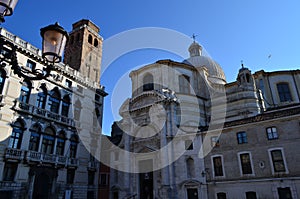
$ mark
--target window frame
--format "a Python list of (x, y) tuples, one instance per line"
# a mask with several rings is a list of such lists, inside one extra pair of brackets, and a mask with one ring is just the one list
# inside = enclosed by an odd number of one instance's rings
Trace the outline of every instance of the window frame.
[(293, 97), (291, 91), (289, 82), (280, 82), (276, 84), (277, 92), (279, 100), (279, 101), (283, 103), (284, 102), (291, 102), (293, 101)]
[[(267, 139), (270, 140), (274, 140), (279, 139), (279, 137), (277, 129), (275, 126), (270, 126), (272, 127), (267, 127), (266, 130)], [(271, 132), (268, 132), (269, 129), (271, 129)], [(275, 128), (275, 132), (273, 131)], [(275, 135), (277, 136), (274, 136)]]
[[(251, 152), (247, 151), (244, 151), (240, 152), (236, 155), (238, 155), (239, 167), (241, 176), (253, 176), (255, 175), (254, 170), (252, 156)], [(248, 165), (246, 166), (250, 166), (251, 172), (252, 173), (245, 173), (244, 169), (243, 169), (244, 167), (242, 162), (242, 158), (241, 156), (246, 154), (247, 154), (248, 154), (249, 159), (249, 163), (247, 163)], [(248, 167), (247, 169), (249, 169)]]
[[(245, 131), (241, 131), (236, 133), (237, 143), (240, 144), (244, 144), (248, 143), (248, 139), (247, 132)], [(239, 136), (242, 134), (243, 134), (243, 136)]]
[[(284, 149), (280, 147), (276, 147), (278, 148), (272, 148), (268, 149), (269, 159), (271, 166), (271, 170), (273, 175), (276, 174), (282, 174), (280, 173), (288, 174), (289, 172), (287, 165), (286, 158), (284, 153)], [(276, 151), (277, 150), (281, 151), (282, 161), (284, 165), (285, 170), (283, 171), (276, 171), (275, 166), (273, 160), (272, 151)]]
[[(214, 178), (224, 178), (225, 176), (224, 162), (223, 155), (215, 155), (211, 156), (211, 157), (212, 173)], [(221, 167), (222, 171), (222, 175), (216, 175), (215, 165), (214, 158), (221, 158), (221, 165), (222, 163)]]

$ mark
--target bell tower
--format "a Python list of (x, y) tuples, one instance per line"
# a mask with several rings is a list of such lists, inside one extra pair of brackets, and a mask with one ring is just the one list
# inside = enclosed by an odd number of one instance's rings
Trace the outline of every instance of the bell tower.
[(100, 83), (100, 76), (102, 52), (102, 44), (103, 40), (99, 33), (100, 30), (99, 27), (89, 20), (83, 19), (72, 25), (72, 30), (70, 33), (70, 39), (66, 46), (64, 56), (64, 63), (69, 65), (72, 68), (80, 72), (82, 76), (89, 79), (89, 81), (94, 82)]

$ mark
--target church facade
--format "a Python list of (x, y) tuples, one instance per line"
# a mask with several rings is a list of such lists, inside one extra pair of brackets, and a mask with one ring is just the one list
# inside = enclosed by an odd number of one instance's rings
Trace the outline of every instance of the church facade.
[(297, 164), (297, 155), (299, 151), (297, 145), (300, 137), (299, 114), (300, 70), (267, 72), (261, 71), (253, 73), (242, 65), (235, 82), (227, 83), (221, 66), (213, 60), (202, 55), (202, 47), (194, 41), (189, 48), (190, 57), (182, 62), (178, 62), (170, 60), (160, 60), (152, 64), (144, 66), (130, 73), (132, 84), (132, 96), (124, 102), (119, 111), (123, 120), (114, 123), (112, 137), (119, 138), (116, 146), (109, 148), (111, 169), (110, 180), (110, 198), (175, 198), (196, 199), (209, 198), (214, 199), (239, 198), (273, 198), (284, 199), (297, 198), (300, 190), (300, 168)]
[[(99, 137), (100, 132), (99, 128), (102, 124), (103, 98), (107, 95), (100, 83), (100, 66), (102, 54), (102, 38), (99, 34), (99, 28), (90, 21), (83, 19), (73, 24), (73, 28), (70, 34), (70, 39), (66, 47), (63, 63), (54, 64), (54, 69), (49, 77), (40, 81), (30, 81), (21, 78), (14, 74), (6, 60), (1, 60), (0, 95), (1, 99), (0, 116), (1, 141), (0, 146), (0, 198), (26, 198), (30, 199), (71, 198), (97, 198), (98, 188), (99, 163), (90, 153), (88, 149), (98, 150), (97, 142), (93, 139)], [(29, 70), (33, 68), (41, 68), (45, 66), (40, 50), (1, 27), (1, 38), (17, 48), (18, 64)], [(11, 47), (4, 45), (1, 51), (1, 59), (3, 53), (10, 53)]]

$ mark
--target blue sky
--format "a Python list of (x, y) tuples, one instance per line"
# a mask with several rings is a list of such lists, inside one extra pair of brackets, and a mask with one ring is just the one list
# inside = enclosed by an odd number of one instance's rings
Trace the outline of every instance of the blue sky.
[[(12, 17), (7, 17), (5, 22), (2, 26), (23, 39), (41, 48), (40, 28), (58, 21), (66, 30), (71, 31), (71, 24), (83, 18), (90, 19), (100, 27), (100, 35), (106, 40), (119, 33), (136, 28), (151, 27), (167, 28), (189, 36), (194, 33), (198, 35), (197, 41), (202, 44), (211, 57), (221, 65), (225, 73), (228, 82), (234, 81), (240, 66), (240, 61), (243, 60), (245, 65), (253, 71), (264, 69), (265, 71), (298, 69), (300, 65), (300, 25), (300, 14), (299, 10), (300, 2), (296, 0), (289, 1), (265, 0), (211, 0), (207, 1), (199, 0), (160, 0), (144, 1), (136, 0), (120, 1), (113, 0), (109, 1), (89, 0), (91, 1), (61, 0), (44, 1), (40, 0), (25, 1), (20, 0)], [(115, 89), (117, 81), (122, 77), (127, 77), (127, 72), (138, 66), (154, 62), (160, 59), (171, 59), (182, 62), (182, 58), (166, 51), (145, 49), (131, 52), (122, 56), (111, 64), (108, 70), (103, 73), (101, 81), (109, 95), (105, 101), (103, 128), (105, 133), (109, 135), (112, 122), (119, 119), (116, 114), (112, 115), (111, 106), (117, 109), (116, 105), (112, 105), (111, 95), (121, 100), (130, 95), (130, 89)], [(127, 82), (123, 86), (131, 84)]]

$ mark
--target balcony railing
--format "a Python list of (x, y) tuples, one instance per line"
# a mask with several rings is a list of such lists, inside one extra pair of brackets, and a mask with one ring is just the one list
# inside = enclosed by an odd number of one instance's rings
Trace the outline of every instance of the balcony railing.
[(15, 108), (26, 112), (30, 114), (39, 116), (47, 118), (52, 120), (58, 122), (65, 124), (69, 126), (75, 126), (75, 123), (73, 119), (68, 117), (66, 117), (56, 113), (54, 113), (45, 109), (40, 108), (20, 101), (16, 101)]
[(5, 151), (4, 157), (6, 160), (19, 161), (25, 160), (29, 163), (30, 162), (35, 163), (33, 162), (40, 163), (47, 163), (69, 167), (78, 167), (79, 165), (79, 160), (76, 158), (68, 158), (63, 156), (51, 154), (47, 154), (39, 152), (31, 151), (20, 150), (20, 149), (7, 148)]
[(23, 150), (11, 148), (7, 148), (5, 151), (5, 159), (14, 160), (21, 161), (24, 157), (24, 152)]
[(48, 163), (58, 165), (73, 167), (78, 167), (78, 162), (79, 162), (77, 158), (66, 158), (68, 157), (52, 154), (47, 154), (39, 152), (33, 151), (27, 151), (26, 157), (25, 157), (27, 162), (33, 162), (44, 163)]

